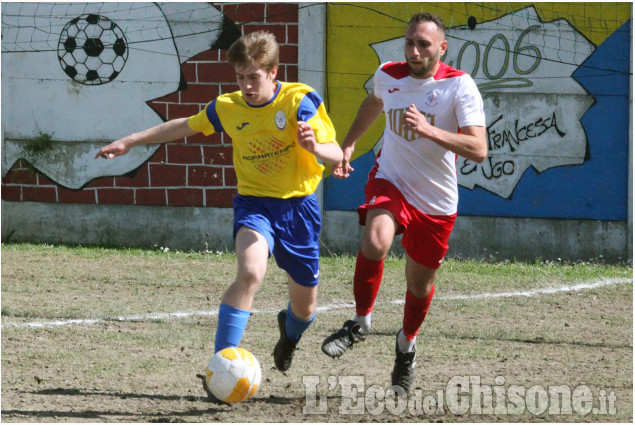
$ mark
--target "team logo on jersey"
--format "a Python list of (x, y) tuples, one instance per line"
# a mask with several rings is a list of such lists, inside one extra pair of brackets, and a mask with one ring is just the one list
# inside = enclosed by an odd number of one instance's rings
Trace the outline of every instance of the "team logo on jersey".
[(283, 110), (279, 110), (275, 115), (275, 122), (277, 127), (281, 130), (283, 130), (286, 126), (286, 115)]
[(432, 107), (438, 105), (438, 99), (440, 95), (439, 90), (435, 89), (427, 94), (425, 104)]
[(400, 89), (398, 88), (392, 88), (394, 89), (390, 89), (389, 88), (388, 93), (391, 94), (395, 92), (400, 91)]

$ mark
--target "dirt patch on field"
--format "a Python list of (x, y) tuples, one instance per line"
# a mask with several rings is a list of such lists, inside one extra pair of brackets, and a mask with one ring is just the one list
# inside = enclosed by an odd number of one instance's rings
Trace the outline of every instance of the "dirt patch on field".
[[(235, 264), (231, 255), (178, 255), (61, 249), (26, 250), (2, 249), (2, 422), (633, 422), (632, 269), (579, 270), (521, 265), (496, 270), (456, 261), (448, 263), (439, 277), (435, 299), (419, 339), (416, 390), (404, 401), (385, 399), (394, 359), (395, 334), (401, 326), (403, 290), (403, 260), (390, 259), (374, 314), (374, 331), (370, 338), (336, 361), (320, 352), (321, 341), (353, 315), (351, 285), (354, 258), (331, 259), (323, 261), (320, 300), (321, 309), (311, 330), (305, 334), (290, 370), (285, 375), (274, 368), (271, 354), (277, 338), (276, 312), (286, 306), (285, 276), (272, 262), (241, 345), (256, 354), (262, 366), (264, 383), (250, 402), (222, 407), (207, 402), (197, 377), (211, 356), (219, 298), (234, 276)], [(601, 283), (576, 290), (574, 284)], [(506, 296), (478, 296), (505, 292)]]

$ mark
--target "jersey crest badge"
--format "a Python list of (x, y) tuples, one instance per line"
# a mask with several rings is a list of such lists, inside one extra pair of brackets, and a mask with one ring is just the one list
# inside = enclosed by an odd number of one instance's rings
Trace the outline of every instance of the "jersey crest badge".
[(432, 107), (438, 105), (438, 100), (440, 93), (438, 92), (440, 91), (435, 89), (427, 94), (425, 104)]
[(281, 110), (280, 110), (276, 112), (275, 117), (275, 123), (277, 127), (281, 130), (283, 130), (286, 126), (286, 114)]

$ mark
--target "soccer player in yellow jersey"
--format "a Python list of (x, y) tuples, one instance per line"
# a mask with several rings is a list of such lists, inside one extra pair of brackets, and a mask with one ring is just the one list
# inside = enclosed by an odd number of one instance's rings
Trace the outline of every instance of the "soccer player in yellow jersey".
[(207, 135), (223, 131), (232, 138), (233, 160), (238, 182), (238, 193), (234, 200), (234, 237), (238, 268), (236, 279), (226, 290), (221, 300), (215, 343), (215, 352), (239, 345), (251, 311), (254, 295), (265, 275), (269, 255), (273, 254), (279, 267), (288, 273), (289, 305), (277, 315), (280, 339), (274, 349), (275, 366), (283, 372), (290, 367), (294, 351), (301, 336), (315, 318), (319, 264), (319, 233), (321, 225), (320, 209), (314, 192), (321, 179), (324, 168), (317, 160), (336, 165), (343, 159), (343, 153), (335, 138), (335, 131), (319, 95), (311, 88), (303, 84), (276, 81), (279, 58), (279, 47), (273, 35), (262, 30), (240, 37), (227, 51), (227, 60), (234, 67), (240, 91), (219, 96), (198, 114), (188, 118), (174, 119), (149, 129), (127, 136), (100, 149), (96, 156), (108, 159), (127, 153), (131, 147), (141, 144), (169, 142), (201, 132)]

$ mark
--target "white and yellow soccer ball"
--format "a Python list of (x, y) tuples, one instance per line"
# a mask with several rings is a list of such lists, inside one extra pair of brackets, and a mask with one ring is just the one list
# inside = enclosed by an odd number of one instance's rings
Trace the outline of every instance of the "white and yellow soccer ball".
[(261, 368), (259, 363), (255, 356), (250, 352), (242, 348), (234, 347), (230, 347), (217, 352), (210, 360), (207, 367), (206, 376), (206, 384), (208, 388), (217, 399), (229, 403), (237, 403), (247, 400), (255, 394), (261, 382)]

